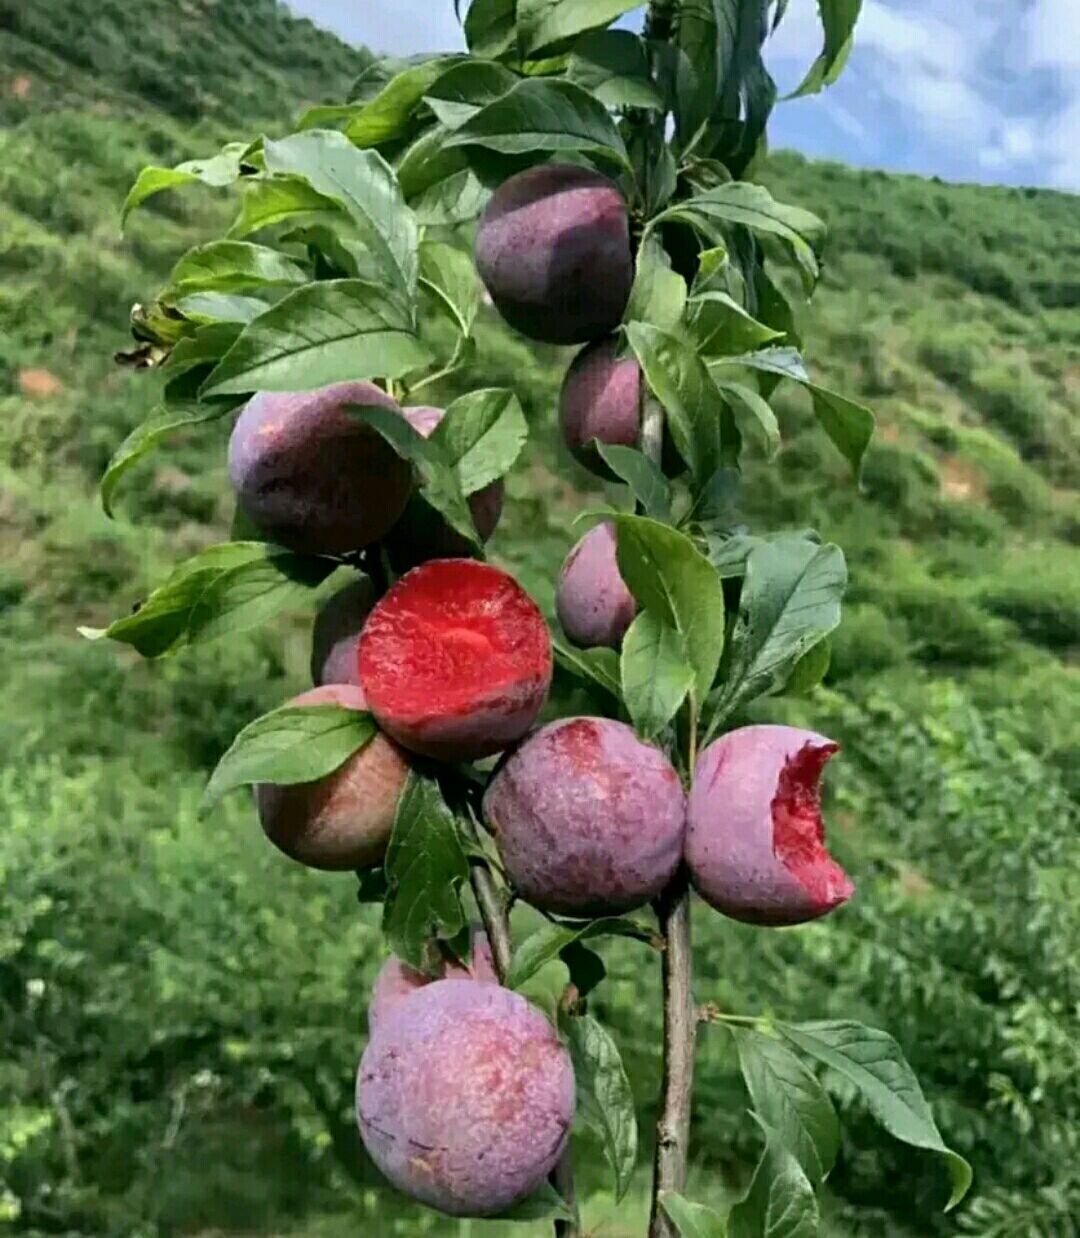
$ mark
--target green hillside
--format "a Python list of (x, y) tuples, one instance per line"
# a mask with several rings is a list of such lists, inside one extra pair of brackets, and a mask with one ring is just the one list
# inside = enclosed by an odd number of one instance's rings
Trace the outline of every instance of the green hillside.
[[(121, 238), (118, 207), (142, 164), (175, 162), (284, 123), (308, 103), (341, 98), (368, 59), (265, 0), (0, 0), (0, 686), (0, 1128), (0, 1234), (134, 1235), (498, 1235), (498, 1228), (441, 1221), (393, 1199), (364, 1160), (352, 1128), (352, 1075), (363, 1040), (366, 993), (383, 951), (370, 909), (357, 908), (354, 881), (300, 872), (264, 846), (243, 796), (201, 821), (196, 808), (207, 773), (241, 725), (305, 686), (308, 615), (150, 665), (78, 638), (76, 627), (115, 618), (181, 557), (229, 535), (222, 427), (177, 439), (145, 463), (109, 521), (95, 485), (115, 445), (153, 406), (155, 379), (116, 366), (132, 303), (153, 293), (178, 255), (228, 213), (227, 201), (201, 188), (153, 199)], [(775, 699), (754, 716), (806, 722), (843, 740), (846, 755), (830, 774), (831, 837), (862, 895), (826, 925), (768, 934), (698, 917), (699, 997), (730, 1009), (865, 1020), (895, 1033), (922, 1080), (946, 1139), (976, 1166), (974, 1201), (944, 1218), (941, 1167), (882, 1136), (839, 1087), (848, 1136), (833, 1179), (829, 1232), (839, 1236), (1074, 1235), (1080, 1210), (1080, 817), (1080, 692), (1080, 244), (1078, 199), (1047, 192), (970, 188), (817, 164), (780, 153), (765, 174), (776, 194), (822, 213), (833, 231), (824, 281), (810, 324), (808, 353), (824, 383), (863, 397), (880, 415), (860, 494), (796, 394), (781, 399), (782, 467), (748, 471), (743, 502), (747, 524), (817, 528), (846, 547), (853, 581), (827, 684), (811, 700)], [(477, 381), (516, 387), (535, 430), (493, 548), (547, 607), (575, 513), (600, 492), (556, 442), (552, 412), (567, 353), (532, 349), (490, 319), (481, 333)], [(700, 1198), (742, 1179), (752, 1157), (730, 1042), (722, 1029), (703, 1032), (694, 1137)], [(658, 981), (629, 945), (605, 948), (610, 977), (597, 1003), (619, 1038), (646, 1121), (657, 1087)], [(578, 1159), (587, 1220), (609, 1238), (639, 1233), (645, 1186), (616, 1212), (587, 1144)]]

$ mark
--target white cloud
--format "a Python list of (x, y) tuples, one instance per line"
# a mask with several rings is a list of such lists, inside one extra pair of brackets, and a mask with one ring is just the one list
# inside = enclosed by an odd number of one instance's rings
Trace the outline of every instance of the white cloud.
[[(1080, 70), (1080, 4), (1075, 0), (1037, 0), (1027, 19), (1028, 55), (1032, 66)], [(1073, 85), (1079, 93), (1080, 85), (1074, 81)]]

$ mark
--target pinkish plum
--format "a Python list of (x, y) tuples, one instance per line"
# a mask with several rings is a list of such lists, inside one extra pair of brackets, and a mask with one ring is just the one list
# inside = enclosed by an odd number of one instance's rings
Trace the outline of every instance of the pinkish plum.
[(483, 1217), (502, 1213), (540, 1188), (557, 1162), (569, 1138), (575, 1103), (575, 1081), (569, 1055), (546, 1018), (520, 995), (493, 984), (444, 979), (425, 986), (381, 1020), (362, 1057), (357, 1078), (356, 1107), (359, 1130), (369, 1155), (394, 1186), (416, 1199), (449, 1215)]
[(544, 910), (583, 918), (630, 911), (657, 896), (672, 878), (681, 860), (687, 807), (680, 779), (663, 752), (641, 741), (627, 724), (600, 718), (572, 718), (548, 725), (527, 739), (496, 773), (484, 798), (485, 815), (513, 884), (526, 900)]
[(499, 312), (510, 325), (531, 339), (556, 344), (584, 343), (612, 331), (619, 325), (630, 295), (634, 272), (626, 202), (615, 184), (597, 172), (574, 165), (546, 164), (526, 170), (508, 179), (492, 197), (477, 231), (475, 248), (476, 266)]
[(584, 536), (571, 551), (563, 565), (556, 590), (556, 611), (561, 625), (571, 643), (583, 648), (603, 646), (618, 648), (636, 613), (636, 601), (624, 582), (618, 568), (616, 534), (612, 523), (602, 523)]
[(451, 959), (444, 959), (440, 976), (431, 977), (413, 968), (394, 956), (387, 960), (375, 981), (368, 1010), (368, 1025), (372, 1034), (405, 1000), (437, 979), (466, 980), (495, 984), (499, 982), (491, 949), (486, 934), (476, 926), (471, 927), (472, 956), (468, 968)]
[(367, 617), (377, 600), (374, 587), (370, 579), (365, 576), (351, 583), (333, 595), (320, 610), (314, 623), (311, 662), (312, 681), (318, 686), (326, 684), (359, 684), (358, 657), (359, 636)]
[(820, 777), (825, 764), (838, 750), (837, 743), (811, 732), (778, 725), (758, 725), (735, 730), (706, 748), (699, 758), (689, 799), (686, 859), (695, 889), (713, 908), (739, 921), (770, 926), (794, 925), (818, 918), (847, 901), (855, 890), (850, 880), (826, 850), (820, 806)]
[(575, 359), (568, 370), (563, 386), (560, 403), (561, 426), (566, 444), (577, 460), (599, 476), (610, 478), (612, 474), (595, 449), (593, 439), (609, 445), (639, 447), (642, 419), (642, 387), (640, 366), (633, 356), (618, 358), (618, 338), (609, 337), (587, 346)]
[(395, 401), (370, 382), (341, 383), (310, 393), (255, 395), (237, 419), (229, 445), (229, 474), (240, 504), (252, 523), (268, 538), (297, 552), (320, 555), (340, 555), (356, 551), (382, 538), (403, 513), (413, 486), (412, 470), (375, 431), (343, 410), (349, 405), (377, 405), (400, 412)]
[[(382, 860), (391, 833), (397, 805), (410, 769), (405, 753), (384, 736), (378, 733), (367, 745), (347, 760), (338, 770), (316, 781), (294, 785), (261, 784), (254, 789), (259, 819), (267, 836), (286, 855), (312, 868), (331, 871), (346, 871), (369, 866)], [(362, 689), (351, 685), (328, 685), (311, 690), (289, 702), (293, 707), (332, 704), (359, 711), (368, 710)]]

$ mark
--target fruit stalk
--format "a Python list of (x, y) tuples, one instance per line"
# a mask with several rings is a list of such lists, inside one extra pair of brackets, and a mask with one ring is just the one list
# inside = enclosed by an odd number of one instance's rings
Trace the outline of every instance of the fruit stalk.
[[(496, 970), (500, 983), (504, 982), (510, 966), (512, 948), (507, 908), (499, 893), (487, 864), (477, 860), (471, 867), (471, 885), (491, 948)], [(575, 1193), (572, 1154), (569, 1144), (551, 1178), (552, 1184), (573, 1212), (575, 1205)], [(578, 1238), (579, 1230), (575, 1222), (561, 1220), (555, 1222), (555, 1238)]]

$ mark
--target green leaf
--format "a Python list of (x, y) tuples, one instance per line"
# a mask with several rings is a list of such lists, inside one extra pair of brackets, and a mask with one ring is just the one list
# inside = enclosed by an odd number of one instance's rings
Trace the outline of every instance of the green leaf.
[(440, 307), (448, 316), (463, 338), (471, 334), (480, 303), (480, 287), (471, 257), (464, 251), (446, 243), (428, 240), (420, 248), (420, 284), (434, 295)]
[(523, 55), (534, 58), (540, 53), (549, 52), (576, 35), (608, 24), (616, 18), (638, 6), (640, 0), (518, 0), (517, 7), (518, 39)]
[(682, 635), (688, 661), (694, 673), (699, 700), (703, 700), (712, 687), (724, 645), (724, 602), (722, 585), (714, 569), (686, 535), (646, 517), (619, 514), (614, 517), (618, 540), (617, 556), (620, 574), (642, 607), (675, 628)]
[(198, 292), (183, 297), (175, 301), (171, 307), (188, 320), (205, 326), (223, 323), (248, 324), (269, 308), (267, 302), (258, 298), (218, 292)]
[(205, 814), (226, 794), (243, 786), (260, 784), (293, 785), (313, 782), (333, 773), (374, 738), (377, 728), (372, 714), (331, 704), (303, 706), (286, 706), (257, 719), (242, 730), (217, 766), (204, 792), (200, 811)]
[(716, 380), (716, 388), (727, 400), (735, 415), (736, 426), (744, 437), (748, 432), (759, 441), (767, 459), (772, 459), (780, 449), (781, 439), (779, 423), (770, 405), (756, 390), (738, 383)]
[(626, 918), (610, 917), (579, 924), (549, 922), (528, 937), (514, 952), (510, 968), (505, 981), (506, 987), (520, 990), (546, 965), (558, 959), (563, 950), (574, 943), (602, 936), (625, 936), (647, 941), (651, 939), (649, 931), (634, 921)]
[(553, 1027), (558, 1027), (560, 1007), (570, 982), (570, 973), (566, 963), (559, 959), (554, 959), (546, 962), (518, 987), (520, 994), (542, 1011)]
[(726, 292), (714, 290), (696, 294), (689, 301), (689, 328), (700, 352), (706, 356), (725, 355), (750, 352), (780, 337), (782, 333), (756, 320)]
[(528, 425), (516, 395), (508, 389), (493, 388), (475, 391), (459, 398), (450, 405), (431, 437), (443, 449), (456, 474), (461, 493), (468, 496), (481, 490), (510, 471), (528, 439)]
[(698, 485), (704, 484), (737, 448), (734, 422), (705, 365), (694, 348), (680, 337), (645, 323), (633, 322), (626, 327), (627, 337), (651, 389), (668, 414), (668, 423), (676, 448), (689, 467)]
[(479, 217), (491, 193), (470, 166), (468, 152), (462, 149), (447, 149), (445, 143), (449, 131), (444, 125), (435, 125), (419, 137), (402, 156), (397, 167), (398, 178), (406, 200), (422, 226), (448, 226), (466, 222)]
[(121, 211), (121, 227), (125, 224), (131, 213), (152, 196), (163, 191), (198, 182), (220, 189), (234, 183), (241, 177), (242, 157), (248, 149), (246, 143), (233, 143), (224, 147), (220, 154), (209, 159), (185, 162), (172, 169), (160, 167), (147, 167), (142, 170), (126, 199)]
[(797, 1160), (787, 1148), (779, 1134), (757, 1115), (755, 1115), (765, 1134), (766, 1144), (746, 1198), (732, 1210), (730, 1217), (730, 1238), (818, 1238), (820, 1223), (819, 1210), (813, 1187)]
[(628, 323), (639, 322), (672, 331), (681, 321), (687, 304), (686, 281), (671, 268), (671, 261), (658, 236), (651, 232), (643, 240), (637, 256), (635, 279), (623, 321)]
[(489, 104), (447, 137), (448, 147), (476, 145), (507, 154), (521, 154), (537, 151), (563, 152), (572, 151), (589, 151), (628, 166), (626, 150), (615, 123), (603, 105), (579, 87), (565, 81), (530, 79), (521, 82), (499, 99)]
[(340, 205), (356, 227), (358, 234), (375, 258), (378, 271), (384, 275), (390, 287), (398, 287), (407, 298), (415, 293), (418, 269), (419, 228), (415, 217), (406, 205), (393, 169), (377, 151), (358, 150), (348, 138), (334, 130), (317, 130), (295, 134), (280, 141), (265, 142), (266, 167), (273, 174), (301, 177), (318, 193)]
[(832, 655), (830, 642), (827, 637), (813, 647), (797, 662), (790, 678), (783, 691), (787, 695), (807, 695), (823, 682), (830, 668)]
[(841, 602), (847, 583), (847, 569), (842, 551), (836, 545), (820, 545), (792, 538), (762, 544), (752, 550), (746, 562), (746, 573), (740, 600), (740, 612), (732, 634), (725, 679), (719, 693), (716, 724), (750, 700), (782, 690), (802, 656), (840, 624)]
[(695, 682), (695, 673), (688, 663), (684, 639), (680, 632), (652, 611), (643, 610), (632, 623), (623, 640), (620, 665), (623, 697), (635, 728), (642, 739), (651, 740), (674, 718)]
[(615, 649), (599, 648), (584, 650), (573, 648), (555, 639), (553, 645), (555, 659), (561, 667), (585, 681), (602, 689), (614, 697), (617, 701), (621, 701), (621, 690), (619, 656)]
[(710, 1207), (692, 1202), (677, 1193), (665, 1191), (660, 1193), (660, 1201), (664, 1210), (676, 1228), (679, 1238), (728, 1238), (728, 1228), (724, 1217)]
[(466, 927), (467, 920), (460, 892), (469, 879), (468, 862), (453, 813), (447, 805), (437, 780), (413, 769), (399, 800), (384, 865), (388, 886), (382, 924), (390, 949), (400, 958), (420, 971), (429, 971), (438, 961), (430, 947), (433, 940), (450, 941)]
[(130, 645), (146, 658), (160, 657), (182, 647), (249, 630), (291, 605), (306, 600), (338, 566), (333, 561), (301, 556), (264, 542), (240, 542), (211, 547), (178, 567), (165, 584), (151, 593), (135, 612), (116, 621), (104, 630), (79, 629), (89, 640), (106, 638)]
[(251, 288), (297, 285), (307, 282), (309, 275), (300, 265), (273, 249), (238, 241), (217, 241), (191, 249), (175, 266), (169, 279), (170, 289), (182, 294), (211, 291), (229, 293)]
[(120, 482), (129, 471), (175, 431), (185, 427), (217, 420), (231, 411), (231, 404), (212, 405), (192, 403), (178, 405), (159, 405), (147, 419), (131, 432), (112, 456), (100, 484), (101, 501), (107, 515), (113, 516), (113, 501)]
[(549, 1182), (545, 1182), (537, 1191), (507, 1211), (491, 1219), (506, 1222), (529, 1222), (541, 1220), (562, 1220), (573, 1222), (575, 1217), (562, 1198)]
[(656, 218), (651, 226), (670, 220), (687, 222), (711, 236), (726, 225), (741, 225), (755, 232), (777, 236), (789, 247), (808, 287), (812, 288), (820, 274), (819, 256), (825, 233), (824, 225), (818, 217), (802, 208), (776, 202), (764, 187), (748, 182), (733, 181), (716, 187), (671, 207)]
[(621, 1202), (632, 1180), (637, 1155), (638, 1133), (633, 1093), (618, 1047), (607, 1030), (593, 1017), (584, 1015), (568, 1019), (564, 1025), (574, 1069), (577, 1092), (577, 1116), (599, 1137), (615, 1177), (615, 1202)]
[(796, 382), (810, 393), (816, 419), (850, 464), (856, 476), (860, 474), (864, 455), (873, 438), (875, 418), (871, 410), (853, 400), (811, 382), (800, 353), (794, 348), (773, 348), (736, 357), (725, 357), (709, 362), (709, 370), (715, 377), (722, 367), (737, 366), (763, 371)]
[(663, 98), (651, 78), (648, 49), (644, 40), (632, 32), (624, 30), (602, 30), (587, 34), (576, 43), (567, 71), (567, 79), (586, 90), (608, 108), (626, 108), (663, 109)]
[(946, 1159), (952, 1183), (952, 1191), (947, 1210), (956, 1206), (968, 1192), (972, 1181), (972, 1170), (967, 1161), (945, 1145), (919, 1084), (896, 1041), (888, 1034), (853, 1021), (822, 1021), (793, 1025), (779, 1022), (776, 1029), (803, 1052), (844, 1076), (856, 1087), (876, 1120), (894, 1137), (910, 1146), (937, 1153)]
[(205, 383), (203, 397), (261, 391), (288, 392), (312, 390), (338, 382), (377, 377), (394, 378), (430, 363), (431, 355), (414, 332), (410, 317), (400, 301), (374, 285), (358, 280), (335, 280), (309, 284), (289, 294), (247, 327)]
[(406, 135), (414, 111), (420, 104), (428, 90), (446, 71), (462, 58), (456, 55), (429, 60), (410, 67), (398, 74), (355, 114), (345, 127), (344, 133), (353, 144), (360, 148), (368, 148)]
[(862, 6), (862, 0), (819, 0), (819, 6), (825, 33), (824, 47), (798, 88), (788, 97), (793, 98), (815, 94), (836, 81), (844, 70), (854, 44), (854, 31)]
[(433, 437), (426, 439), (415, 430), (403, 416), (391, 409), (379, 406), (352, 406), (346, 411), (373, 427), (401, 457), (409, 461), (418, 473), (424, 499), (473, 547), (480, 549), (477, 531), (469, 508), (461, 489), (453, 462), (440, 442)]
[(464, 31), (469, 49), (478, 56), (495, 58), (502, 55), (515, 46), (517, 40), (516, 25), (516, 0), (473, 0), (464, 22)]
[(672, 489), (670, 483), (656, 463), (639, 450), (621, 445), (613, 445), (594, 440), (596, 450), (614, 475), (629, 485), (636, 501), (642, 508), (645, 514), (665, 523), (670, 520), (672, 505)]
[(240, 213), (229, 230), (228, 236), (234, 239), (246, 237), (262, 229), (299, 217), (307, 224), (320, 219), (336, 227), (348, 218), (339, 203), (315, 190), (305, 179), (292, 176), (278, 176), (250, 181), (245, 187), (241, 200)]
[(449, 130), (455, 129), (478, 112), (484, 106), (499, 98), (512, 88), (520, 78), (496, 61), (465, 60), (444, 73), (425, 95), (424, 100), (442, 124)]
[(816, 1186), (826, 1178), (834, 1165), (840, 1144), (840, 1123), (831, 1101), (816, 1077), (783, 1043), (754, 1029), (728, 1025), (736, 1043), (741, 1071), (757, 1115), (776, 1132), (784, 1147), (795, 1156), (812, 1184)]

